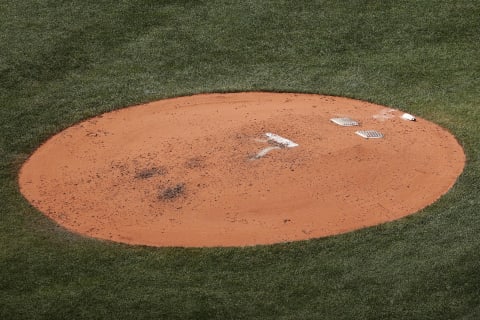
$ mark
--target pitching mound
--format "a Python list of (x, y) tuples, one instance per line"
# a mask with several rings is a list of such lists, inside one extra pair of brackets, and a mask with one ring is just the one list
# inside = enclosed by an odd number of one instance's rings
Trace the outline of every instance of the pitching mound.
[(357, 100), (319, 95), (264, 93), (205, 94), (164, 100), (104, 114), (73, 126), (51, 138), (34, 153), (21, 169), (19, 180), (21, 191), (32, 204), (46, 215), (70, 230), (93, 237), (134, 244), (157, 246), (243, 246), (315, 238), (341, 233), (397, 219), (415, 212), (432, 203), (451, 188), (464, 167), (465, 157), (462, 149), (453, 136), (439, 126), (419, 118), (414, 121), (403, 119), (400, 111)]

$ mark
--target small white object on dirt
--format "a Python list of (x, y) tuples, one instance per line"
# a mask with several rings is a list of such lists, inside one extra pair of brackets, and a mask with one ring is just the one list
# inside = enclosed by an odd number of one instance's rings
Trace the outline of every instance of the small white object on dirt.
[(359, 124), (358, 122), (352, 119), (347, 117), (342, 117), (344, 118), (334, 118), (330, 119), (330, 121), (338, 125), (343, 126), (358, 126)]
[(289, 148), (291, 148), (299, 146), (298, 144), (288, 139), (282, 137), (276, 134), (272, 133), (265, 133), (265, 136), (267, 136), (268, 140), (271, 140), (281, 145), (282, 146)]
[(363, 131), (356, 131), (355, 133), (360, 136), (366, 139), (375, 138), (382, 138), (384, 137), (383, 134), (375, 130), (367, 130)]
[(416, 121), (415, 115), (414, 117), (413, 115), (406, 113), (404, 113), (401, 117), (402, 119), (412, 121)]

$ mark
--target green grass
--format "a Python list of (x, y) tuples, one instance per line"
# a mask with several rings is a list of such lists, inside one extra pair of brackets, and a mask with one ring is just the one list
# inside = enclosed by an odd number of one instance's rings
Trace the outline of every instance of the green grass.
[[(447, 0), (355, 1), (210, 1), (98, 0), (94, 1), (0, 0), (0, 319), (8, 319), (360, 319), (480, 319), (480, 130), (480, 1)], [(21, 164), (37, 146), (58, 131), (88, 117), (125, 106), (177, 95), (244, 90), (261, 90), (307, 92), (353, 97), (398, 108), (434, 121), (454, 133), (467, 152), (468, 163), (456, 186), (441, 200), (417, 214), (395, 222), (339, 236), (302, 242), (245, 248), (197, 249), (135, 247), (83, 238), (63, 230), (30, 206), (18, 192), (16, 177)]]

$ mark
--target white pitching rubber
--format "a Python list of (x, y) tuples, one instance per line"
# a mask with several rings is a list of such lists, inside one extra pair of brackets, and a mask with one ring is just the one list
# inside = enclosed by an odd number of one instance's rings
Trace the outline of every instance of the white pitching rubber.
[(268, 139), (273, 141), (285, 147), (290, 148), (296, 147), (299, 146), (298, 144), (288, 139), (282, 137), (278, 135), (271, 133), (265, 133), (265, 137), (266, 135)]

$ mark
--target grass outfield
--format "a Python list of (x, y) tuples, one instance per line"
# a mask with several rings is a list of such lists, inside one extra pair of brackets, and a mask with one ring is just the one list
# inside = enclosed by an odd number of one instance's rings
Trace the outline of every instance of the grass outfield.
[[(124, 0), (68, 1), (0, 0), (0, 319), (432, 319), (480, 319), (480, 1), (449, 0), (355, 1), (226, 1)], [(21, 164), (37, 146), (58, 131), (88, 117), (125, 106), (168, 97), (204, 92), (242, 91), (263, 90), (320, 93), (357, 98), (391, 106), (425, 118), (448, 128), (464, 146), (469, 162), (455, 187), (435, 204), (414, 215), (395, 222), (329, 238), (268, 246), (210, 249), (153, 248), (126, 245), (88, 239), (65, 231), (30, 206), (19, 192), (16, 179)]]

